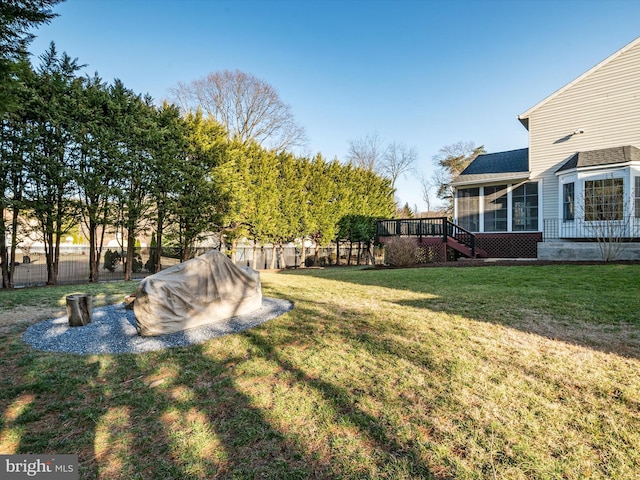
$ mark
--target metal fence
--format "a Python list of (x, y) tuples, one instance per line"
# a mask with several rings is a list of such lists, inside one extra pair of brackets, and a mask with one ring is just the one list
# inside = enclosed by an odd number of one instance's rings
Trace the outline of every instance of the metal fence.
[(569, 239), (582, 239), (586, 240), (605, 239), (636, 239), (640, 237), (640, 219), (633, 216), (627, 216), (618, 220), (586, 221), (582, 219), (566, 220), (559, 218), (545, 218), (543, 222), (544, 228), (544, 240)]
[[(305, 249), (305, 266), (362, 265), (369, 263), (384, 264), (384, 252), (382, 247), (373, 247), (373, 257), (366, 255), (363, 248), (358, 249), (358, 245), (342, 244), (324, 248), (309, 247)], [(58, 284), (80, 284), (89, 282), (89, 262), (88, 247), (80, 247), (73, 249), (61, 250), (58, 273)], [(14, 276), (14, 286), (21, 287), (45, 285), (47, 281), (47, 267), (44, 252), (30, 251), (18, 256)], [(271, 268), (271, 258), (275, 251), (271, 248), (238, 247), (235, 252), (235, 263), (240, 266), (255, 266), (259, 270)], [(121, 260), (108, 264), (104, 260), (106, 251), (102, 252), (99, 273), (99, 281), (116, 281), (124, 279), (124, 265)], [(149, 275), (149, 260), (154, 250), (148, 248), (144, 248), (137, 252), (131, 279), (140, 279)], [(300, 268), (302, 259), (302, 249), (291, 246), (284, 246), (284, 265), (282, 265), (278, 257), (274, 258), (274, 267), (278, 269), (283, 268)], [(161, 263), (163, 270), (180, 263), (178, 252), (167, 249), (163, 253)], [(211, 248), (200, 248), (195, 252), (195, 256), (208, 252)]]

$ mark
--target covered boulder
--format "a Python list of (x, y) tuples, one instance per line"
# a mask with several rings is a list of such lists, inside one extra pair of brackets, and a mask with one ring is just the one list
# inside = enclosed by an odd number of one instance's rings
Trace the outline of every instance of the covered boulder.
[(262, 307), (262, 297), (259, 273), (249, 268), (245, 269), (235, 265), (223, 254), (217, 251), (213, 251), (149, 276), (142, 280), (136, 292), (134, 310), (139, 334), (143, 336), (152, 336), (172, 333), (250, 313)]

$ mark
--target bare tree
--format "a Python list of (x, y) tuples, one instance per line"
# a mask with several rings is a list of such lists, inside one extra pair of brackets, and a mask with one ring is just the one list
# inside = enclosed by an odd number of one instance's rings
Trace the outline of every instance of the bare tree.
[(375, 171), (382, 161), (383, 149), (380, 138), (377, 131), (364, 137), (349, 141), (349, 149), (347, 155), (347, 160), (354, 166), (370, 171)]
[(215, 72), (186, 84), (181, 82), (170, 91), (176, 101), (184, 111), (194, 111), (199, 108), (214, 118), (225, 127), (233, 138), (243, 142), (252, 140), (265, 147), (278, 151), (286, 150), (297, 147), (306, 147), (308, 141), (304, 128), (297, 124), (290, 107), (282, 101), (276, 89), (264, 81), (252, 75), (237, 70), (233, 71), (225, 71)]
[(585, 182), (585, 190), (583, 194), (583, 211), (578, 213), (584, 218), (583, 225), (586, 236), (596, 240), (603, 262), (616, 261), (629, 244), (632, 239), (638, 237), (638, 228), (629, 200), (624, 195), (623, 179), (610, 176), (604, 179)]
[(417, 150), (413, 147), (409, 148), (402, 143), (392, 142), (386, 149), (383, 156), (383, 161), (379, 169), (381, 173), (390, 179), (392, 188), (395, 188), (395, 183), (400, 176), (412, 171), (417, 160), (418, 156)]
[(440, 149), (438, 154), (432, 158), (437, 167), (433, 176), (433, 182), (437, 189), (437, 196), (442, 199), (447, 201), (448, 205), (447, 209), (450, 214), (453, 210), (453, 200), (452, 195), (449, 189), (449, 185), (453, 179), (459, 175), (478, 155), (486, 153), (484, 146), (476, 147), (474, 142), (470, 141), (460, 141), (453, 144), (444, 146)]
[(419, 179), (420, 185), (421, 187), (422, 199), (426, 206), (426, 211), (429, 212), (431, 211), (431, 196), (433, 188), (433, 183), (426, 177), (424, 173), (421, 173)]

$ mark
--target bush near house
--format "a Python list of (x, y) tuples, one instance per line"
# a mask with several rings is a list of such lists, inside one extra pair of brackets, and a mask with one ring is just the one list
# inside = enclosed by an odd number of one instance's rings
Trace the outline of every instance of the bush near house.
[(428, 252), (424, 247), (418, 244), (415, 238), (403, 237), (392, 237), (385, 243), (387, 256), (386, 261), (389, 265), (399, 267), (404, 267), (413, 265), (426, 263), (428, 259)]

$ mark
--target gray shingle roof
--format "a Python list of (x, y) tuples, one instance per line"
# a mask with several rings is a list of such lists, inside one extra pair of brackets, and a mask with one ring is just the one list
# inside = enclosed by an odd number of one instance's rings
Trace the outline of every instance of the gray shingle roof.
[(529, 170), (528, 159), (528, 147), (521, 149), (480, 155), (462, 172), (460, 176), (467, 175), (476, 175), (521, 172), (526, 172)]
[(575, 168), (625, 163), (632, 161), (640, 161), (640, 149), (633, 146), (622, 146), (583, 152), (578, 152), (568, 159), (556, 172), (559, 172)]
[(451, 182), (451, 186), (513, 180), (519, 180), (528, 178), (529, 174), (528, 157), (528, 148), (509, 151), (479, 155), (462, 173)]

